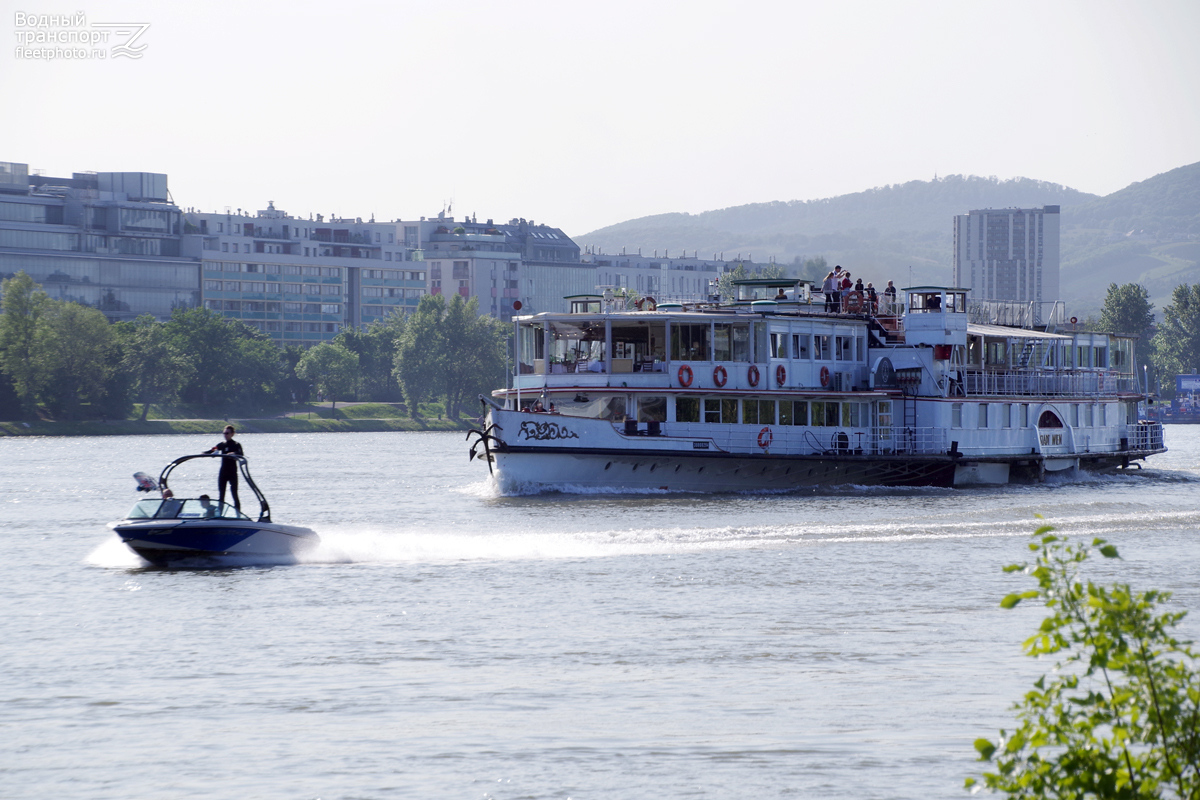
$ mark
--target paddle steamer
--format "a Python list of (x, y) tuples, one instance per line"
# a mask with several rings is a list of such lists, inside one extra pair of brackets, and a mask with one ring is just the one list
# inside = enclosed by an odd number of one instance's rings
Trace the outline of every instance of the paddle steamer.
[(516, 318), (516, 367), (510, 386), (480, 398), (486, 406), (485, 427), (473, 436), (472, 455), (484, 458), (506, 494), (564, 487), (693, 491), (783, 490), (825, 485), (958, 486), (1041, 479), (1051, 472), (1122, 468), (1165, 450), (1162, 426), (1138, 413), (1148, 395), (1138, 385), (1131, 338), (1081, 330), (1062, 321), (1062, 305), (1055, 304), (1042, 321), (1036, 308), (968, 303), (967, 289), (923, 285), (902, 290), (902, 304), (881, 296), (878, 307), (851, 291), (831, 311), (806, 281), (775, 279), (737, 282), (738, 299), (731, 303), (655, 303), (649, 297), (632, 307), (611, 294), (571, 298), (571, 312), (537, 314)]

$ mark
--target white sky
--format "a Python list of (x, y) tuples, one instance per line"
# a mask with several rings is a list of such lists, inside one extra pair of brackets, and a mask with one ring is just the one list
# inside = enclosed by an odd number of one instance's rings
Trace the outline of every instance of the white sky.
[[(630, 218), (671, 211), (695, 212), (754, 202), (829, 197), (892, 183), (955, 173), (1043, 179), (1101, 195), (1200, 159), (1200, 7), (1196, 0), (1045, 0), (880, 2), (532, 1), (429, 3), (212, 0), (90, 3), (0, 1), (0, 157), (58, 176), (84, 170), (165, 172), (176, 203), (205, 210), (265, 208), (268, 198), (290, 213), (411, 219), (435, 214), (453, 200), (453, 214), (505, 220), (518, 216), (561, 227), (574, 236)], [(142, 59), (23, 61), (17, 54), (16, 13), (72, 15), (81, 9), (91, 23), (149, 22)]]

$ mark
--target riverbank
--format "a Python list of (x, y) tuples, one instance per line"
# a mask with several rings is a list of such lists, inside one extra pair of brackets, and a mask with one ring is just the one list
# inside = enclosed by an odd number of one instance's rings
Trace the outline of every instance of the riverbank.
[(235, 417), (212, 419), (134, 419), (93, 421), (0, 421), (0, 436), (88, 436), (196, 434), (220, 434), (227, 424), (232, 424), (242, 433), (312, 433), (317, 432), (464, 431), (477, 426), (478, 421), (467, 418), (460, 420), (428, 418), (415, 419), (390, 413), (386, 404), (345, 404), (334, 409), (327, 405), (314, 405), (302, 411), (291, 411), (278, 416), (258, 417)]

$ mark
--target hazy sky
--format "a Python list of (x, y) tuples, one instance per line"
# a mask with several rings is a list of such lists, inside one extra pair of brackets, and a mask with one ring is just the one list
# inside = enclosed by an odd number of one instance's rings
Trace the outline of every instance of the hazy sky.
[[(573, 236), (626, 219), (670, 211), (694, 212), (754, 202), (829, 197), (882, 185), (955, 173), (1043, 179), (1100, 195), (1200, 159), (1200, 7), (1198, 0), (1030, 0), (927, 2), (569, 2), (316, 2), (312, 0), (76, 3), (0, 0), (0, 30), (10, 46), (0, 50), (0, 160), (24, 162), (53, 176), (88, 170), (165, 172), (177, 204), (205, 209), (278, 207), (306, 217), (310, 212), (391, 219), (434, 215), (452, 201), (454, 214), (506, 220), (518, 216), (562, 227)], [(65, 28), (17, 28), (17, 14), (73, 14), (81, 9), (92, 32), (96, 23), (149, 24), (132, 46), (146, 45), (141, 58), (19, 59), (17, 34)], [(102, 50), (127, 39), (114, 33)]]

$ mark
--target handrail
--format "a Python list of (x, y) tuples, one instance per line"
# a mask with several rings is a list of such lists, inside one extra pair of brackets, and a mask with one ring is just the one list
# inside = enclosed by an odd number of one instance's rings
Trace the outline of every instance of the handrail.
[(168, 464), (163, 470), (158, 480), (159, 488), (165, 492), (168, 490), (167, 478), (176, 467), (185, 462), (197, 458), (230, 458), (236, 460), (242, 475), (260, 503), (260, 513), (257, 521), (264, 522), (271, 522), (269, 505), (265, 497), (255, 483), (250, 475), (246, 458), (242, 456), (217, 453), (202, 453), (188, 455), (178, 458)]

